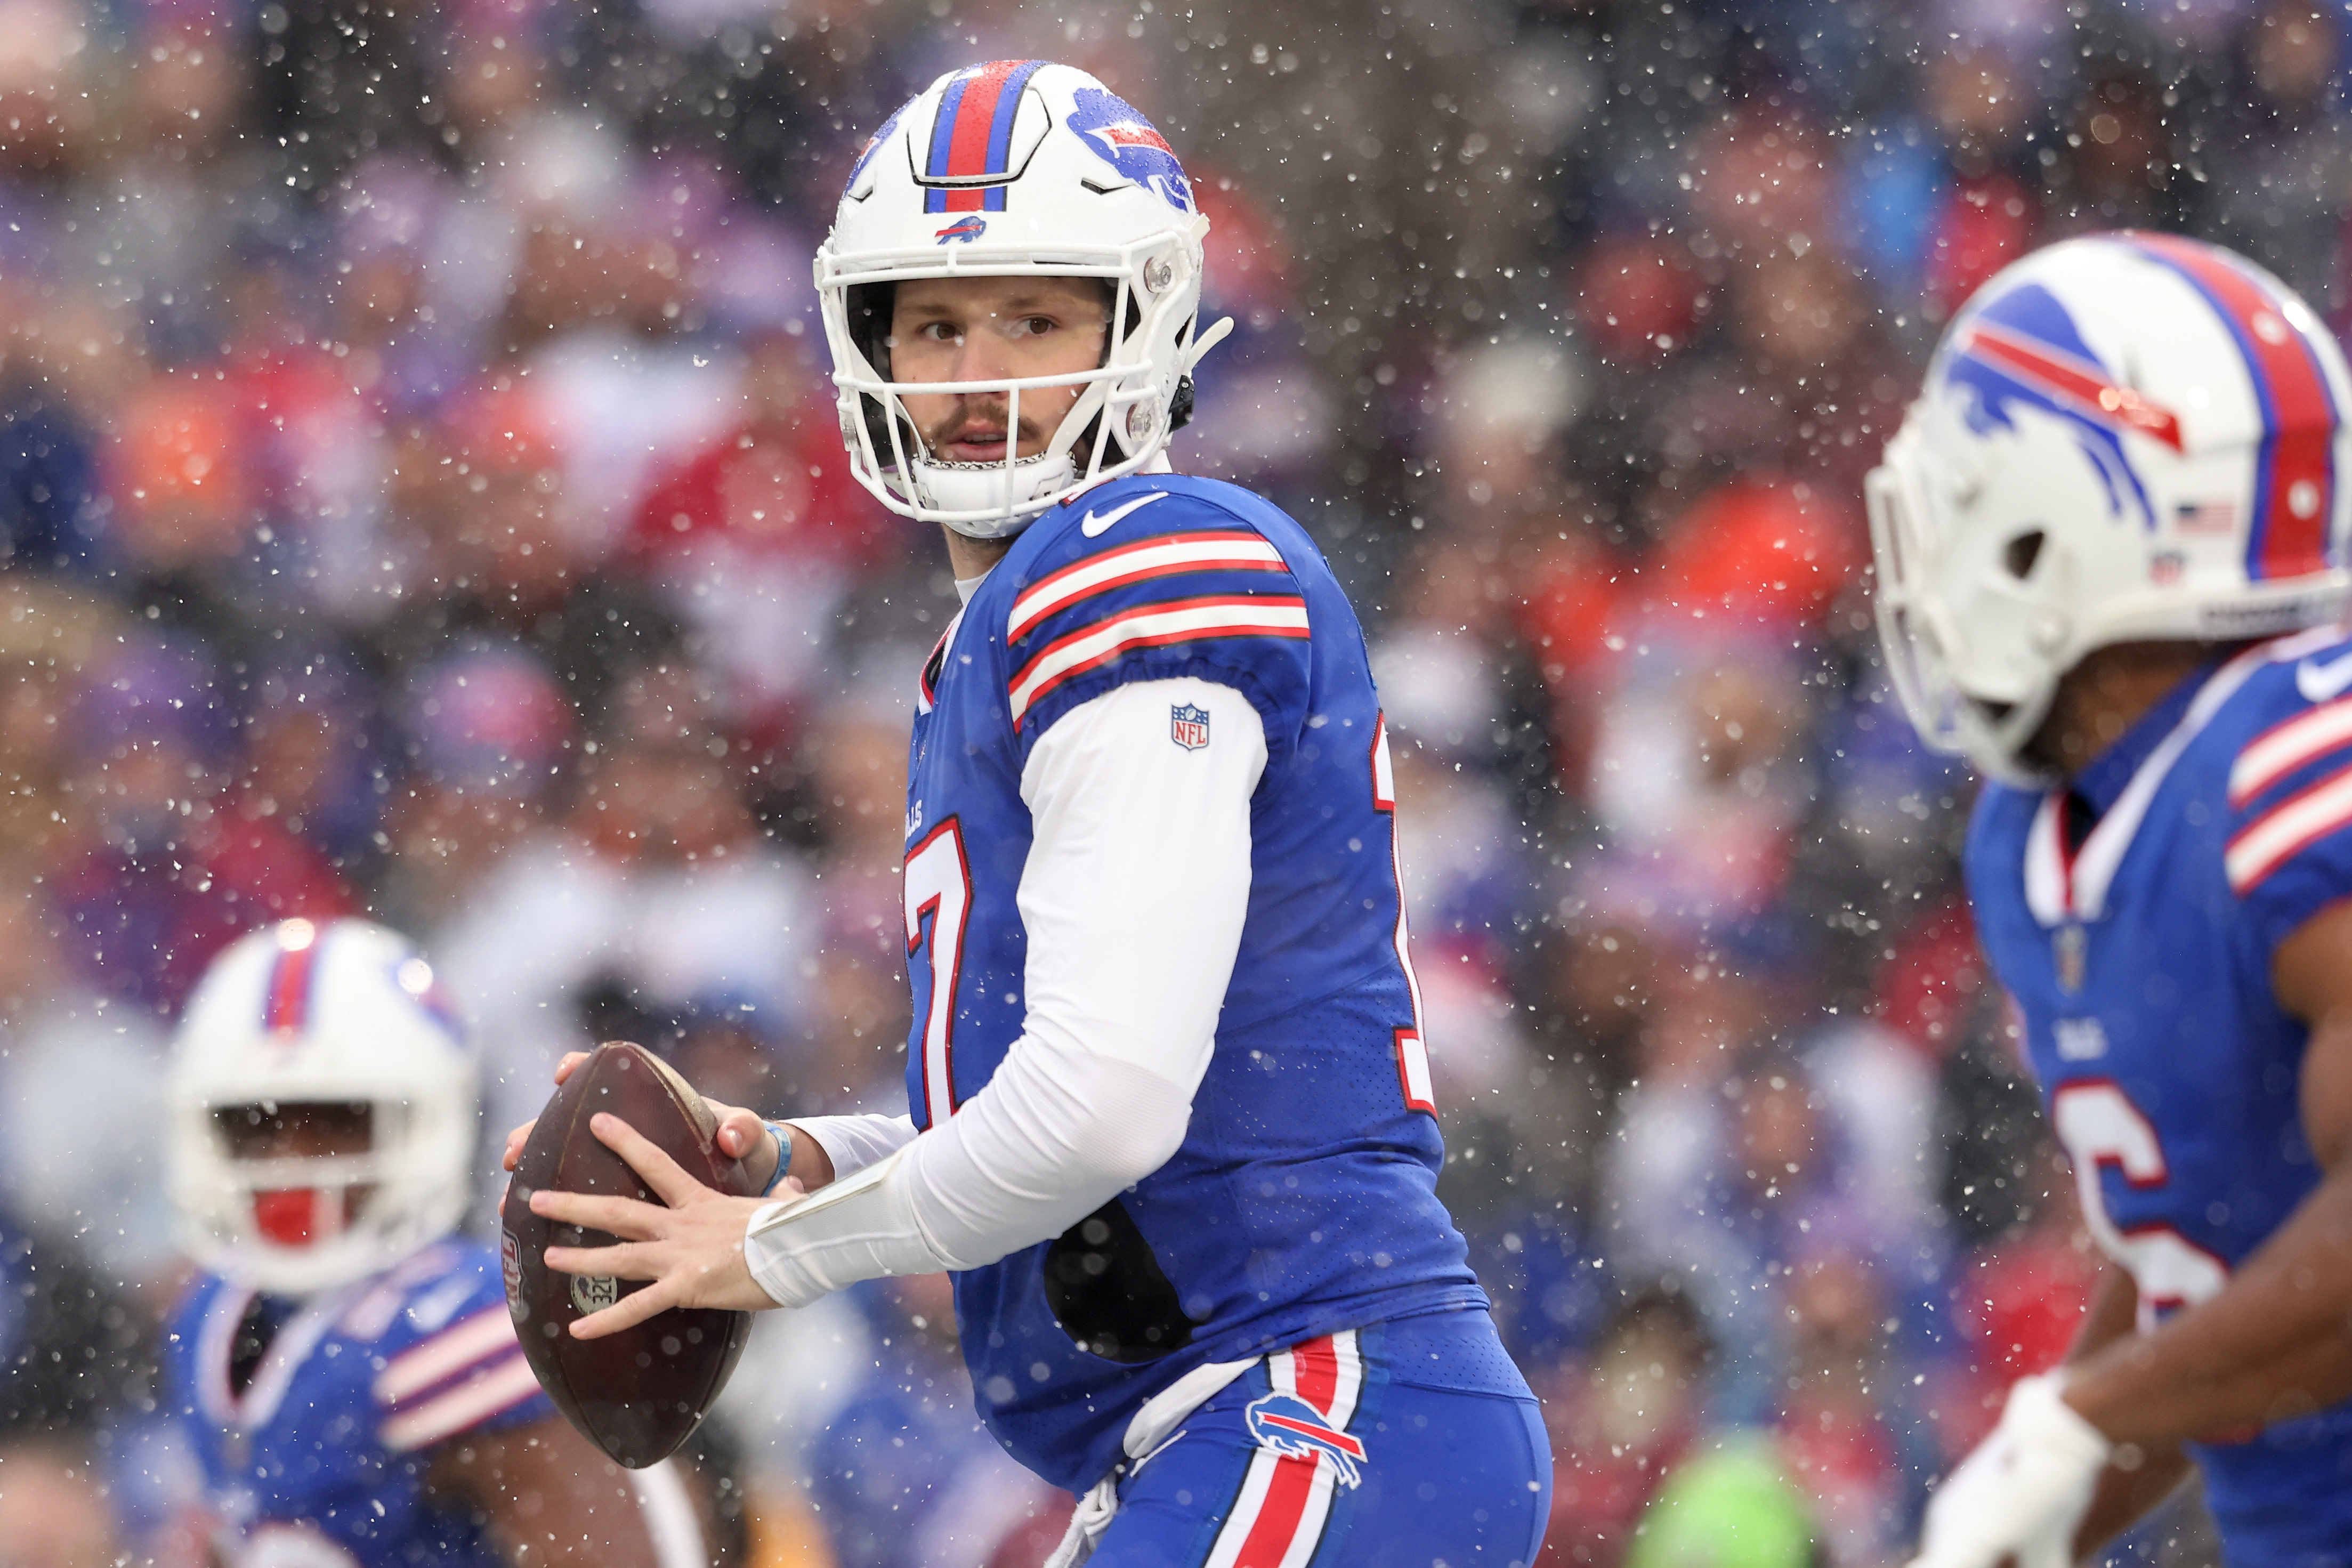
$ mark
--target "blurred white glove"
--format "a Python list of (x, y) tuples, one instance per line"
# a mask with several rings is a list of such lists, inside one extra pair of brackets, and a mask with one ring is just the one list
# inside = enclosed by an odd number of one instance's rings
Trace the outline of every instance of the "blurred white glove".
[(1918, 1552), (1909, 1568), (1991, 1568), (2013, 1553), (2020, 1568), (2071, 1568), (2073, 1542), (2115, 1445), (2060, 1397), (2061, 1375), (2049, 1373), (2024, 1378), (2012, 1388), (1997, 1427), (1942, 1481), (1927, 1508)]

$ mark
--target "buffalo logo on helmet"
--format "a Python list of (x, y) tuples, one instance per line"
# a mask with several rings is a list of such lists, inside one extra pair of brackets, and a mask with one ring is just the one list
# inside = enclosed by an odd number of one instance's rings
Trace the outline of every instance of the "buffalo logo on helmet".
[(1360, 1440), (1332, 1426), (1327, 1417), (1304, 1399), (1294, 1394), (1277, 1392), (1257, 1399), (1245, 1408), (1245, 1421), (1250, 1434), (1260, 1447), (1287, 1457), (1313, 1459), (1319, 1455), (1328, 1460), (1339, 1481), (1352, 1489), (1360, 1484), (1366, 1450)]
[(1180, 211), (1195, 211), (1192, 192), (1172, 147), (1139, 112), (1107, 89), (1080, 88), (1067, 122), (1089, 148), (1115, 168), (1120, 175), (1154, 191)]
[(1970, 427), (1981, 435), (1994, 427), (2015, 428), (2015, 409), (2020, 404), (2067, 421), (2076, 431), (2084, 450), (2099, 470), (2118, 510), (2127, 494), (2148, 528), (2157, 525), (2156, 512), (2122, 438), (2127, 432), (2150, 438), (2179, 453), (2183, 446), (2179, 418), (2172, 411), (2152, 405), (2105, 368), (2085, 342), (2069, 312), (2047, 287), (2026, 282), (1981, 304), (1955, 331), (1943, 379), (1971, 398), (1967, 416)]
[(937, 231), (937, 243), (942, 247), (957, 242), (970, 243), (981, 237), (985, 233), (986, 220), (977, 216), (968, 216)]

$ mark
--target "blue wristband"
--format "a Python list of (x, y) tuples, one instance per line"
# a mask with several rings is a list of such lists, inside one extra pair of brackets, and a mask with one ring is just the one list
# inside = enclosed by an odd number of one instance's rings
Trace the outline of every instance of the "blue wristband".
[(792, 1142), (789, 1131), (782, 1123), (769, 1121), (762, 1124), (775, 1138), (777, 1145), (777, 1164), (771, 1180), (760, 1195), (768, 1197), (781, 1185), (788, 1174), (792, 1155)]

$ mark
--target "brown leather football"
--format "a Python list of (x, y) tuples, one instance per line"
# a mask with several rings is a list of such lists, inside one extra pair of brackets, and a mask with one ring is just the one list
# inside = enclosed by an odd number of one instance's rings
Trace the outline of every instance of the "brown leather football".
[(616, 1237), (542, 1218), (530, 1211), (530, 1195), (540, 1188), (661, 1202), (621, 1158), (594, 1137), (589, 1121), (600, 1110), (620, 1117), (701, 1183), (735, 1196), (755, 1191), (740, 1162), (720, 1152), (715, 1145), (716, 1120), (698, 1095), (668, 1066), (636, 1044), (615, 1042), (601, 1046), (556, 1089), (520, 1152), (501, 1208), (501, 1248), (506, 1293), (523, 1351), (541, 1384), (573, 1426), (621, 1465), (644, 1468), (668, 1456), (694, 1432), (730, 1377), (748, 1335), (751, 1314), (727, 1310), (671, 1309), (630, 1330), (588, 1342), (569, 1333), (572, 1322), (642, 1288), (645, 1282), (563, 1274), (545, 1265), (547, 1246), (610, 1247)]

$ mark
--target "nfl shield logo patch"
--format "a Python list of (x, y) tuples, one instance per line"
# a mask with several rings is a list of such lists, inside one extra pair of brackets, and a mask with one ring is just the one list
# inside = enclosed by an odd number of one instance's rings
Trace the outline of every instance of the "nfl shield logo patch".
[(1178, 746), (1188, 751), (1204, 749), (1210, 742), (1210, 713), (1205, 709), (1193, 705), (1172, 705), (1171, 710), (1171, 738)]

